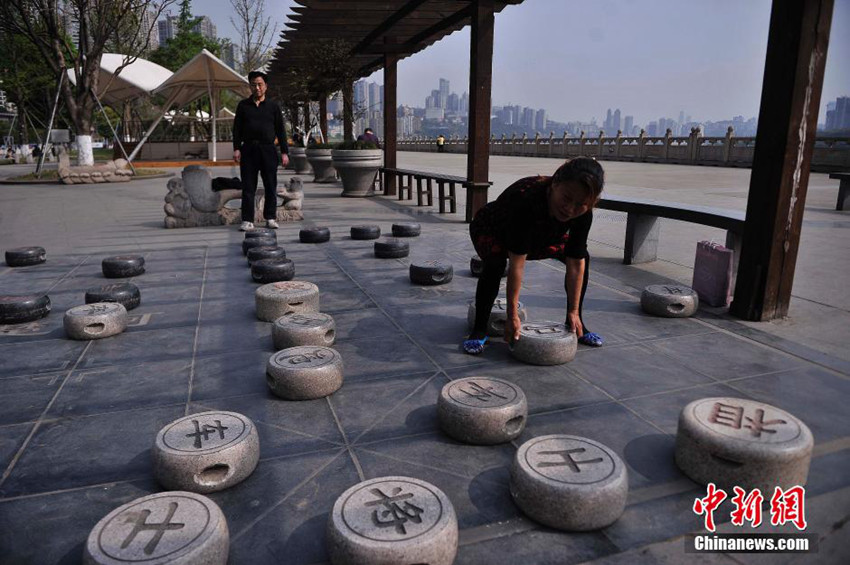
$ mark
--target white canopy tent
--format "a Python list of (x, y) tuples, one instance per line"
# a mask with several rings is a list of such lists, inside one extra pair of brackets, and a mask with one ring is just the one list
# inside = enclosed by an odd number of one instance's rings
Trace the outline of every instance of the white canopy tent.
[(165, 96), (168, 100), (162, 108), (163, 114), (159, 116), (149, 128), (142, 139), (130, 155), (130, 161), (134, 158), (162, 118), (174, 105), (183, 106), (206, 94), (210, 97), (212, 108), (212, 160), (217, 161), (216, 134), (217, 109), (220, 90), (229, 90), (245, 98), (251, 93), (247, 78), (237, 73), (205, 48), (155, 89), (152, 93)]
[[(101, 59), (99, 72), (97, 97), (108, 104), (113, 105), (137, 98), (147, 96), (165, 81), (171, 77), (173, 73), (169, 70), (159, 65), (144, 59), (139, 58), (125, 67), (116, 76), (115, 71), (123, 64), (127, 56), (113, 53), (104, 53)], [(73, 69), (68, 69), (67, 74), (72, 84), (77, 84)]]

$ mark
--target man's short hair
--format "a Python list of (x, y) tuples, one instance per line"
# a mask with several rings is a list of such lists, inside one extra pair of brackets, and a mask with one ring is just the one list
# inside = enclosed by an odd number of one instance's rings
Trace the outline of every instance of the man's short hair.
[(364, 133), (373, 133), (373, 132), (372, 128), (366, 128), (364, 131)]
[(261, 78), (265, 81), (263, 82), (268, 82), (267, 80), (267, 76), (264, 72), (260, 71), (256, 70), (258, 71), (252, 71), (248, 73), (248, 81), (250, 82), (256, 78)]

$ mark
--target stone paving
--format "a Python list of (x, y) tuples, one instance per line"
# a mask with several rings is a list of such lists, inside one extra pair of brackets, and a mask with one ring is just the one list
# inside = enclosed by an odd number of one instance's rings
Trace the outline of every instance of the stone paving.
[[(321, 310), (335, 317), (338, 350), (346, 363), (344, 387), (328, 398), (298, 402), (281, 400), (269, 392), (263, 372), (273, 349), (270, 324), (255, 319), (253, 283), (240, 247), (243, 235), (232, 227), (162, 230), (163, 179), (109, 186), (0, 186), (0, 239), (5, 247), (43, 244), (49, 253), (46, 265), (14, 269), (0, 267), (1, 293), (49, 291), (54, 311), (40, 322), (0, 332), (0, 563), (78, 563), (90, 528), (114, 508), (135, 498), (162, 491), (153, 478), (151, 451), (158, 430), (183, 415), (210, 410), (236, 411), (254, 420), (260, 434), (260, 463), (251, 477), (230, 489), (209, 495), (224, 510), (231, 536), (230, 563), (326, 563), (325, 526), (333, 503), (342, 492), (361, 480), (401, 474), (432, 483), (448, 495), (457, 513), (461, 538), (456, 563), (675, 563), (846, 562), (850, 551), (847, 520), (850, 506), (850, 374), (844, 359), (752, 325), (740, 324), (709, 308), (688, 319), (650, 318), (639, 309), (640, 289), (653, 282), (684, 282), (684, 266), (668, 262), (632, 270), (619, 264), (612, 234), (617, 222), (601, 223), (590, 249), (594, 262), (585, 309), (586, 323), (608, 341), (599, 350), (581, 346), (573, 363), (549, 367), (527, 366), (512, 359), (505, 344), (494, 341), (479, 358), (465, 355), (457, 347), (466, 332), (467, 302), (474, 296), (475, 280), (468, 271), (472, 250), (464, 223), (385, 198), (340, 199), (339, 187), (305, 183), (305, 221), (280, 227), (278, 241), (296, 265), (296, 279), (316, 283), (321, 290)], [(820, 554), (807, 556), (742, 554), (684, 555), (683, 535), (703, 527), (691, 506), (706, 491), (682, 475), (672, 459), (677, 417), (684, 404), (709, 395), (754, 398), (786, 409), (810, 426), (816, 440), (806, 498), (809, 531), (820, 535)], [(517, 447), (529, 438), (556, 433), (584, 436), (608, 445), (629, 467), (629, 496), (624, 516), (604, 530), (574, 535), (545, 528), (522, 516), (508, 491), (508, 469)], [(449, 380), (476, 375), (495, 377), (519, 385), (528, 397), (529, 421), (521, 437), (509, 444), (472, 447), (456, 442), (437, 430), (436, 400)], [(86, 288), (103, 283), (100, 260), (119, 251), (143, 253), (147, 272), (131, 280), (143, 293), (125, 334), (94, 342), (69, 341), (62, 330), (62, 312), (82, 302)], [(563, 320), (563, 268), (552, 262), (529, 263), (521, 298), (533, 319)], [(422, 223), (422, 236), (412, 239), (409, 259), (375, 259), (371, 241), (350, 240), (349, 226), (376, 222), (387, 235), (393, 222), (412, 218)], [(413, 287), (408, 280), (409, 262), (429, 259), (450, 260), (456, 272), (450, 285)], [(330, 226), (331, 242), (312, 245), (297, 242), (301, 226)], [(718, 516), (721, 531), (734, 532), (725, 503)]]

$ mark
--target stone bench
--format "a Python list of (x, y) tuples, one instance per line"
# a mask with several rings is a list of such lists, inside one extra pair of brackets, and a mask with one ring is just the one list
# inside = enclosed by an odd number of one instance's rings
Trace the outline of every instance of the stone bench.
[(841, 172), (837, 173), (833, 173), (829, 175), (829, 179), (835, 179), (840, 181), (836, 210), (838, 211), (842, 211), (846, 209), (850, 209), (850, 172)]
[[(456, 213), (457, 209), (456, 184), (465, 185), (467, 181), (466, 177), (429, 172), (395, 168), (389, 168), (383, 167), (381, 171), (381, 186), (385, 186), (386, 175), (391, 174), (399, 178), (398, 200), (412, 199), (412, 185), (415, 178), (417, 191), (417, 206), (433, 206), (433, 183), (436, 182), (438, 187), (438, 204), (440, 213), (446, 213), (446, 205), (448, 201), (450, 213)], [(407, 180), (406, 185), (403, 179)]]
[[(168, 192), (165, 197), (164, 209), (166, 216), (164, 223), (166, 228), (175, 228), (209, 226), (236, 224), (241, 222), (241, 202), (242, 190), (230, 188), (217, 191), (213, 190), (212, 176), (207, 168), (199, 165), (189, 165), (183, 169), (181, 178), (171, 178), (167, 184)], [(292, 177), (288, 190), (284, 187), (278, 189), (277, 222), (303, 221), (303, 214), (301, 210), (303, 199), (303, 186), (300, 178)], [(257, 190), (254, 222), (263, 223), (263, 190), (260, 185)]]
[(736, 272), (745, 220), (745, 212), (695, 205), (683, 204), (644, 199), (615, 196), (608, 196), (600, 200), (596, 208), (627, 213), (626, 233), (623, 264), (634, 264), (650, 262), (656, 260), (660, 229), (660, 217), (705, 225), (726, 230), (726, 247), (733, 250), (734, 272)]

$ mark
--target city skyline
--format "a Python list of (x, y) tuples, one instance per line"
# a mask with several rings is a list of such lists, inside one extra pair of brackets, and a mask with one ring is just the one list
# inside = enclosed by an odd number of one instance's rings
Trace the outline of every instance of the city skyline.
[[(626, 0), (555, 2), (548, 0), (527, 0), (496, 15), (492, 97), (494, 106), (513, 104), (546, 109), (554, 122), (604, 120), (606, 109), (620, 107), (638, 123), (646, 124), (663, 116), (676, 116), (682, 108), (697, 121), (729, 120), (735, 116), (751, 117), (758, 115), (770, 12), (770, 0), (715, 0), (711, 2), (662, 0), (651, 3), (637, 3)], [(459, 92), (468, 89), (469, 30), (468, 26), (415, 55), (399, 61), (399, 105), (418, 106), (423, 98), (422, 84), (438, 84), (440, 77), (449, 80)], [(827, 103), (850, 94), (850, 66), (845, 58), (850, 51), (850, 0), (836, 0), (818, 121), (824, 124)], [(193, 11), (211, 16), (221, 35), (238, 42), (238, 37), (228, 19), (232, 10), (228, 0), (211, 0), (193, 3)], [(267, 0), (267, 12), (280, 30), (293, 3), (289, 0)], [(365, 79), (382, 84), (380, 71)]]

